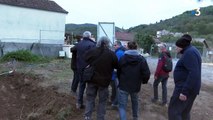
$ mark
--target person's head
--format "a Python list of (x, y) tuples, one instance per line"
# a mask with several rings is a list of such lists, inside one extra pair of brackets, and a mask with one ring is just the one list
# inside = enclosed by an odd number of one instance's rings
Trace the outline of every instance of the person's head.
[(186, 34), (184, 34), (181, 38), (176, 41), (176, 50), (178, 53), (182, 51), (183, 49), (187, 47), (191, 44), (192, 38), (190, 35)]
[(115, 49), (117, 49), (121, 47), (122, 45), (123, 44), (119, 41), (115, 41), (113, 46), (114, 46)]
[(165, 43), (161, 43), (159, 44), (158, 45), (158, 51), (161, 52), (168, 50), (167, 49), (166, 50), (167, 46)]
[(97, 45), (97, 47), (108, 47), (109, 49), (110, 45), (110, 39), (108, 37), (104, 36), (103, 36), (98, 40)]
[(91, 34), (92, 35), (90, 31), (85, 31), (83, 34), (83, 38), (91, 38)]
[(127, 48), (130, 50), (136, 50), (137, 49), (137, 45), (135, 41), (131, 41), (127, 43)]

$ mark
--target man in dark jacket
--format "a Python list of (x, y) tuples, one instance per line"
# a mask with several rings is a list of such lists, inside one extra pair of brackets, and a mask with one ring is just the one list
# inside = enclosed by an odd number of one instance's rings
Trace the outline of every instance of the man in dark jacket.
[(77, 94), (76, 93), (79, 81), (77, 78), (78, 74), (77, 76), (77, 62), (76, 58), (77, 60), (76, 56), (77, 58), (77, 53), (76, 46), (73, 46), (70, 50), (72, 53), (71, 64), (71, 68), (73, 72), (73, 77), (71, 87), (71, 93)]
[(152, 102), (154, 102), (154, 103), (158, 101), (158, 86), (161, 81), (162, 87), (162, 106), (167, 105), (167, 83), (169, 76), (169, 72), (167, 72), (163, 70), (163, 66), (165, 63), (166, 57), (172, 58), (171, 57), (171, 56), (169, 52), (168, 52), (166, 48), (166, 44), (162, 43), (158, 45), (159, 48), (158, 49), (160, 54), (159, 55), (158, 63), (156, 69), (154, 76), (154, 81), (153, 85), (154, 93), (154, 99), (153, 97)]
[[(71, 54), (72, 52), (71, 64), (71, 68), (73, 72), (73, 79), (71, 85), (71, 93), (74, 93), (72, 94), (77, 95), (76, 91), (77, 93), (77, 90), (79, 81), (77, 71), (77, 51), (76, 44), (78, 43), (73, 44), (76, 46), (73, 46), (70, 50)], [(80, 39), (79, 37), (78, 42), (80, 42), (81, 38)]]
[(84, 59), (84, 55), (87, 51), (96, 46), (96, 44), (93, 40), (89, 39), (91, 38), (91, 33), (89, 31), (85, 31), (83, 34), (83, 40), (82, 40), (76, 45), (77, 55), (77, 67), (78, 77), (80, 84), (79, 88), (78, 97), (77, 101), (76, 108), (84, 108), (83, 101), (83, 96), (86, 85), (82, 78), (84, 68), (88, 65), (87, 64)]
[(128, 99), (128, 95), (132, 96), (131, 97), (132, 104), (132, 108), (133, 120), (137, 120), (138, 118), (138, 94), (141, 88), (141, 83), (146, 84), (148, 81), (150, 77), (150, 71), (147, 63), (145, 58), (139, 54), (137, 50), (137, 46), (135, 42), (128, 42), (128, 46), (127, 44), (128, 49), (129, 50), (125, 51), (124, 56), (120, 58), (118, 69), (118, 74), (119, 86), (118, 84), (119, 91), (118, 98), (119, 106), (120, 120), (126, 120), (126, 110)]
[(85, 56), (85, 62), (86, 60), (87, 64), (91, 64), (94, 60), (98, 59), (95, 64), (94, 67), (95, 71), (91, 81), (87, 83), (86, 94), (86, 103), (85, 116), (85, 120), (91, 120), (91, 118), (94, 106), (95, 106), (95, 99), (98, 93), (99, 97), (99, 99), (97, 111), (97, 119), (95, 120), (104, 120), (105, 111), (106, 104), (108, 97), (108, 87), (110, 83), (113, 69), (116, 68), (117, 68), (117, 58), (114, 52), (109, 49), (109, 45), (110, 41), (109, 38), (105, 37), (101, 37), (98, 42), (97, 44), (97, 48), (94, 48), (88, 51)]
[(190, 120), (190, 112), (193, 105), (193, 103), (196, 97), (199, 93), (201, 86), (201, 62), (202, 64), (201, 56), (199, 52), (195, 47), (191, 45), (191, 41), (192, 39), (190, 35), (186, 34), (176, 41), (176, 43), (177, 49), (176, 47), (177, 52), (182, 54), (181, 58), (178, 61), (175, 67), (173, 75), (175, 84), (175, 86), (173, 94), (171, 98), (168, 110), (168, 116), (169, 120)]

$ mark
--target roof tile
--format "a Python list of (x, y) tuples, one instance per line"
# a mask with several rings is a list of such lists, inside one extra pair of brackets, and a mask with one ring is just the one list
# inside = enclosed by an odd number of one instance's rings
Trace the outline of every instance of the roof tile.
[(23, 7), (37, 9), (51, 11), (56, 12), (65, 13), (67, 14), (68, 12), (61, 7), (55, 2), (50, 0), (0, 0), (0, 4), (12, 5), (13, 6)]

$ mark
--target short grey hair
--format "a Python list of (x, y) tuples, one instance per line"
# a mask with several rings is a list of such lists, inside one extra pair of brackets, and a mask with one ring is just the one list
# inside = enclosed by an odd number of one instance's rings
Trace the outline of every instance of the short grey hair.
[(91, 32), (90, 31), (86, 31), (83, 33), (83, 37), (85, 37), (90, 38), (91, 36)]
[(98, 40), (97, 45), (97, 47), (104, 47), (104, 46), (109, 48), (110, 46), (110, 39), (108, 37), (104, 36), (103, 36)]

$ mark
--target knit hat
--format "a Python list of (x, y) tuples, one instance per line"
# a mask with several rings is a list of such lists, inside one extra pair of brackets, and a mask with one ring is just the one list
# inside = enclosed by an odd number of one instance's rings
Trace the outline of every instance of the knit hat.
[(190, 35), (186, 34), (184, 34), (181, 38), (176, 41), (176, 46), (181, 47), (179, 48), (184, 48), (190, 45), (191, 41), (192, 41), (192, 37)]

